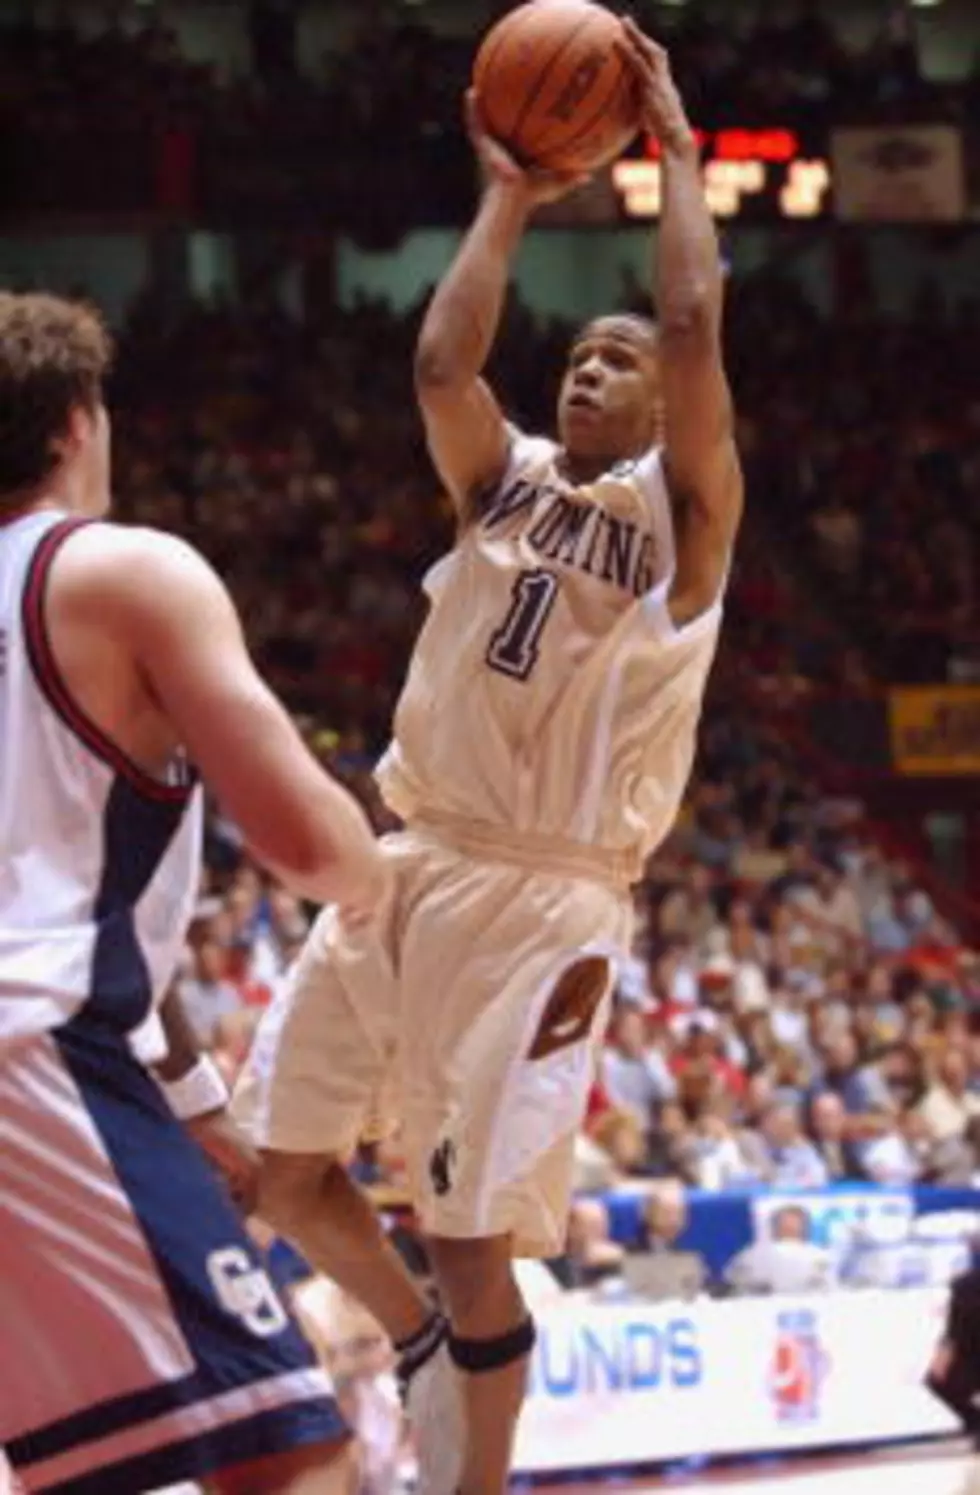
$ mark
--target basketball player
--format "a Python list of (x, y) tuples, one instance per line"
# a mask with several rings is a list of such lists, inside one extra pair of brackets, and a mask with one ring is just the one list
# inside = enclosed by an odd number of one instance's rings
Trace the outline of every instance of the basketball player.
[[(501, 1495), (535, 1331), (514, 1279), (511, 1257), (558, 1255), (566, 1230), (573, 1151), (607, 1014), (613, 962), (631, 941), (631, 885), (672, 824), (687, 782), (743, 494), (721, 347), (722, 273), (715, 233), (704, 201), (696, 146), (663, 51), (626, 22), (621, 43), (642, 89), (643, 122), (663, 146), (663, 194), (657, 287), (659, 326), (634, 317), (607, 316), (584, 328), (572, 348), (559, 406), (560, 445), (516, 431), (481, 376), (496, 334), (513, 257), (534, 204), (569, 185), (526, 174), (482, 131), (477, 100), (470, 100), (470, 128), (485, 180), (478, 216), (430, 306), (420, 337), (415, 377), (432, 457), (458, 508), (458, 542), (425, 582), (431, 603), (379, 777), (387, 801), (407, 828), (384, 842), (395, 890), (377, 927), (353, 938), (329, 912), (320, 918), (283, 998), (261, 1026), (238, 1102), (265, 1154), (260, 1208), (332, 1278), (365, 1302), (398, 1344), (417, 1410), (425, 1495)], [(449, 1324), (433, 1316), (385, 1243), (377, 1221), (343, 1167), (387, 1083), (394, 1083), (417, 1206)], [(466, 1435), (453, 1441), (450, 1363), (459, 1371)]]
[(213, 572), (188, 546), (162, 534), (101, 523), (109, 498), (109, 424), (101, 393), (110, 341), (94, 313), (50, 296), (0, 294), (0, 1333), (0, 1441), (25, 1490), (73, 1495), (123, 1495), (227, 1469), (216, 1488), (235, 1495), (346, 1490), (349, 1478), (348, 1437), (324, 1377), (284, 1310), (227, 1196), (174, 1112), (186, 1119), (242, 1191), (248, 1188), (248, 1160), (223, 1114), (226, 1098), (215, 1068), (196, 1058), (175, 1010), (168, 1011), (170, 1098), (131, 1053), (130, 1034), (160, 1051), (146, 1018), (173, 978), (199, 884), (203, 794), (190, 763), (203, 772), (258, 854), (299, 892), (346, 906), (352, 923), (369, 916), (383, 889), (385, 873), (367, 822), (352, 799), (318, 767), (250, 663), (231, 601)]

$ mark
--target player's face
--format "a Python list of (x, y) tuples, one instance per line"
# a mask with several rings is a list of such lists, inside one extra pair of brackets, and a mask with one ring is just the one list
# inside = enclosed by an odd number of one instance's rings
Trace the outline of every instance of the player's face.
[(628, 317), (607, 317), (589, 324), (573, 344), (560, 395), (558, 415), (561, 441), (567, 453), (574, 458), (614, 462), (639, 455), (659, 440), (662, 421), (660, 369), (655, 331), (639, 320)]

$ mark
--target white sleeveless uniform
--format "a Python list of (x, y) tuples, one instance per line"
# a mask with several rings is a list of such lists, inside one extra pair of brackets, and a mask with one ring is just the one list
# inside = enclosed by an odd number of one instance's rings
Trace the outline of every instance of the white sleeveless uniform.
[(0, 525), (0, 1330), (0, 1442), (24, 1489), (122, 1495), (219, 1470), (248, 1450), (256, 1457), (301, 1444), (317, 1426), (325, 1438), (337, 1437), (342, 1427), (328, 1385), (275, 1296), (262, 1262), (200, 1150), (172, 1115), (159, 1087), (133, 1056), (130, 1041), (173, 980), (198, 888), (202, 840), (202, 793), (182, 762), (173, 764), (172, 783), (149, 778), (74, 705), (49, 647), (44, 612), (49, 565), (78, 523), (55, 512), (39, 511)]
[(0, 530), (0, 1015), (0, 1050), (18, 1038), (61, 1026), (88, 1005), (91, 1012), (127, 1033), (138, 1027), (165, 992), (180, 959), (198, 885), (202, 842), (202, 792), (190, 786), (184, 766), (175, 762), (172, 783), (154, 781), (132, 764), (75, 709), (54, 666), (44, 627), (42, 604), (48, 562), (72, 527), (61, 514), (42, 510)]
[(591, 955), (611, 958), (628, 946), (632, 926), (628, 888), (672, 826), (689, 777), (702, 699), (719, 632), (721, 599), (688, 627), (675, 629), (667, 607), (675, 544), (659, 451), (620, 465), (590, 485), (575, 487), (560, 477), (554, 443), (515, 434), (504, 481), (425, 582), (431, 604), (396, 715), (394, 741), (377, 771), (382, 793), (407, 829), (385, 843), (395, 871), (395, 895), (379, 932), (343, 937), (330, 913), (322, 916), (282, 998), (265, 1018), (240, 1095), (240, 1113), (264, 1145), (295, 1151), (346, 1150), (355, 1144), (380, 1077), (393, 1078), (417, 1206), (427, 1230), (464, 1238), (512, 1231), (518, 1254), (551, 1254), (563, 1242), (573, 1142), (592, 1074), (592, 1049), (605, 1024), (609, 966), (548, 1005), (562, 975)]

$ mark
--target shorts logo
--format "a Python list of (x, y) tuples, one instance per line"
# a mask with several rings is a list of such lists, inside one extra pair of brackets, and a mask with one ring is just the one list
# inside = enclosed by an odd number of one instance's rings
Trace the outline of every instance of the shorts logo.
[(784, 1423), (813, 1423), (820, 1419), (821, 1395), (829, 1367), (828, 1357), (820, 1338), (817, 1316), (811, 1309), (780, 1313), (777, 1323), (777, 1333), (768, 1386), (778, 1421)]
[(588, 1039), (598, 1007), (607, 989), (609, 978), (609, 965), (606, 958), (590, 956), (582, 959), (564, 971), (549, 999), (541, 1018), (528, 1055), (529, 1060), (538, 1060)]
[(212, 1251), (207, 1258), (207, 1272), (219, 1304), (226, 1313), (240, 1320), (251, 1333), (261, 1338), (273, 1338), (289, 1327), (289, 1319), (267, 1273), (241, 1247), (229, 1247)]
[(456, 1161), (456, 1145), (449, 1139), (444, 1139), (430, 1156), (429, 1171), (433, 1189), (438, 1198), (445, 1197), (450, 1192), (452, 1185), (451, 1173)]

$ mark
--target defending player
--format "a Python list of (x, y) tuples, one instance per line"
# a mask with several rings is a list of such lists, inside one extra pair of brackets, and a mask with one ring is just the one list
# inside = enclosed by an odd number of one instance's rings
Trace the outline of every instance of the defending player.
[[(420, 338), (415, 378), (433, 460), (458, 505), (459, 539), (426, 580), (432, 607), (416, 651), (379, 782), (407, 829), (384, 843), (396, 886), (378, 930), (352, 940), (329, 912), (319, 920), (287, 994), (261, 1029), (239, 1103), (266, 1151), (262, 1209), (332, 1277), (365, 1302), (400, 1346), (418, 1412), (425, 1495), (497, 1495), (504, 1489), (534, 1331), (512, 1274), (512, 1256), (557, 1254), (565, 1235), (573, 1149), (591, 1077), (593, 1049), (605, 1026), (612, 960), (630, 941), (630, 886), (673, 822), (688, 777), (743, 494), (721, 348), (722, 268), (700, 181), (697, 149), (663, 51), (626, 22), (622, 43), (642, 87), (644, 122), (663, 145), (663, 206), (657, 276), (658, 326), (630, 317), (606, 317), (584, 329), (572, 350), (559, 405), (561, 444), (525, 436), (508, 424), (482, 375), (498, 327), (511, 261), (534, 203), (568, 185), (526, 176), (469, 114), (485, 185), (477, 218), (430, 307)], [(342, 1168), (385, 1084), (393, 1082), (417, 1203), (449, 1322), (448, 1341), (383, 1240), (377, 1220)], [(437, 1404), (450, 1358), (461, 1373), (467, 1428), (458, 1448), (447, 1403)]]
[[(370, 915), (384, 887), (384, 871), (366, 820), (352, 799), (320, 770), (250, 663), (232, 604), (214, 573), (188, 546), (161, 534), (98, 523), (109, 503), (109, 424), (101, 393), (110, 342), (94, 313), (52, 297), (0, 294), (0, 1331), (0, 1441), (25, 1490), (72, 1495), (122, 1495), (225, 1471), (216, 1488), (231, 1495), (347, 1490), (347, 1436), (326, 1382), (278, 1299), (229, 1199), (127, 1041), (136, 1030), (149, 1041), (148, 1016), (174, 976), (199, 883), (203, 794), (188, 761), (205, 775), (258, 853), (300, 892), (346, 906), (352, 920)], [(223, 1115), (225, 1098), (216, 1072), (185, 1046), (176, 1011), (171, 1016), (171, 1100), (237, 1184), (248, 1187), (248, 1161)]]

